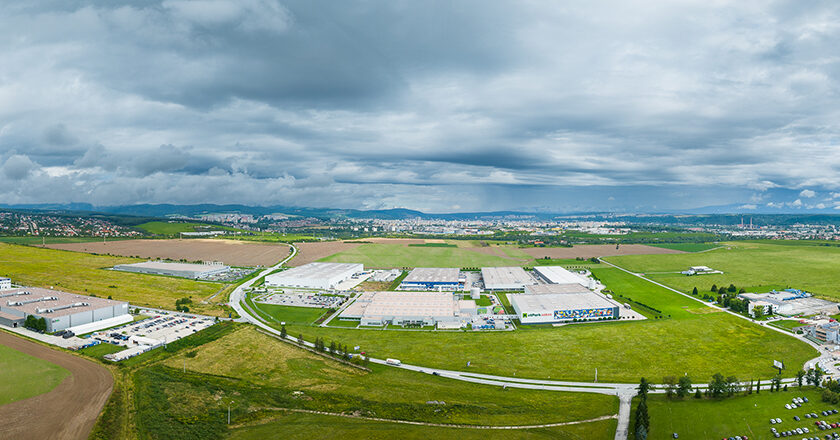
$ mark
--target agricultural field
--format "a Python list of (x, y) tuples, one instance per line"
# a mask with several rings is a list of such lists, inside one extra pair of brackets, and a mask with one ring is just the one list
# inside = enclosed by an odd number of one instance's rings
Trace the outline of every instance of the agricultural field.
[(140, 224), (134, 227), (150, 234), (159, 235), (176, 235), (183, 232), (191, 232), (217, 230), (233, 231), (237, 229), (225, 226), (191, 222), (175, 222), (153, 221)]
[[(381, 440), (406, 439), (426, 440), (430, 438), (444, 440), (481, 440), (494, 439), (517, 440), (537, 440), (608, 439), (614, 436), (617, 421), (613, 419), (558, 427), (530, 429), (504, 430), (465, 429), (419, 426), (322, 415), (279, 412), (269, 422), (261, 425), (237, 427), (232, 430), (230, 440), (259, 440), (271, 437), (282, 431), (284, 440), (311, 440), (315, 438), (330, 438), (338, 439), (351, 438)], [(318, 426), (317, 434), (313, 433), (312, 426)]]
[[(836, 270), (840, 262), (840, 248), (823, 246), (786, 244), (775, 244), (767, 242), (734, 242), (725, 244), (723, 248), (700, 253), (688, 253), (667, 255), (630, 256), (610, 257), (606, 260), (632, 271), (646, 273), (649, 278), (683, 291), (688, 292), (696, 286), (700, 291), (708, 291), (713, 284), (726, 285), (733, 284), (748, 291), (765, 291), (770, 288), (796, 288), (805, 290), (827, 299), (840, 300), (840, 271)], [(724, 272), (724, 274), (689, 276), (678, 274), (690, 266), (704, 265)]]
[[(771, 426), (781, 431), (808, 426), (813, 432), (821, 433), (814, 428), (813, 419), (804, 418), (804, 414), (814, 412), (819, 414), (823, 410), (840, 407), (821, 401), (821, 392), (809, 387), (797, 388), (794, 383), (787, 391), (773, 392), (762, 390), (760, 394), (751, 394), (719, 399), (695, 399), (690, 397), (670, 400), (663, 395), (648, 395), (648, 408), (650, 419), (650, 429), (648, 438), (652, 440), (670, 439), (673, 433), (678, 433), (680, 439), (694, 440), (732, 437), (738, 435), (760, 440), (774, 438), (770, 430)], [(785, 409), (784, 405), (791, 402), (792, 397), (804, 397), (810, 400), (800, 408), (792, 410)], [(770, 418), (781, 418), (783, 422), (772, 426), (769, 422)], [(826, 418), (819, 417), (831, 422), (840, 421), (840, 416), (830, 416)], [(796, 414), (803, 419), (797, 422), (792, 419)], [(639, 399), (634, 399), (634, 410)]]
[(592, 380), (597, 367), (599, 380), (609, 382), (636, 382), (641, 376), (661, 377), (686, 373), (697, 378), (707, 378), (718, 372), (739, 377), (772, 377), (775, 373), (771, 363), (782, 352), (787, 365), (801, 365), (818, 354), (814, 349), (802, 342), (711, 308), (613, 268), (597, 268), (592, 271), (616, 294), (659, 310), (662, 318), (643, 321), (573, 324), (560, 327), (537, 327), (502, 333), (413, 331), (397, 332), (363, 329), (322, 328), (288, 321), (278, 309), (274, 315), (275, 322), (287, 320), (287, 331), (294, 336), (301, 332), (308, 341), (317, 337), (351, 346), (357, 345), (375, 358), (399, 358), (404, 362), (433, 367), (511, 376), (585, 381)]
[(576, 245), (572, 247), (537, 247), (523, 248), (520, 250), (534, 258), (542, 258), (549, 257), (553, 259), (565, 259), (601, 257), (619, 255), (637, 255), (668, 254), (683, 253), (679, 250), (636, 244), (622, 244), (620, 245)]
[(531, 261), (531, 257), (514, 248), (503, 250), (498, 247), (441, 247), (411, 246), (407, 244), (401, 244), (365, 243), (322, 258), (317, 261), (338, 262), (350, 262), (363, 263), (366, 268), (433, 267), (471, 267), (494, 266), (519, 266)]
[[(0, 236), (0, 242), (2, 243), (26, 245), (36, 245), (62, 243), (79, 243), (97, 241), (102, 241), (102, 237), (50, 237), (28, 236)], [(111, 237), (107, 240), (124, 240), (130, 238)]]
[(46, 361), (10, 348), (4, 345), (0, 345), (0, 389), (0, 406), (13, 402), (46, 393), (60, 384), (70, 373), (64, 368)]
[(715, 243), (667, 243), (663, 244), (654, 244), (650, 245), (650, 246), (681, 251), (684, 252), (701, 252), (709, 250), (714, 249), (720, 246), (719, 244)]
[(186, 260), (191, 262), (200, 261), (221, 261), (228, 265), (248, 267), (261, 265), (270, 267), (289, 255), (290, 250), (288, 246), (282, 244), (252, 243), (244, 241), (213, 239), (162, 239), (160, 240), (128, 240), (112, 242), (65, 243), (47, 245), (48, 248), (78, 252), (156, 259)]
[[(106, 270), (116, 264), (137, 262), (142, 260), (130, 258), (105, 256), (40, 248), (38, 247), (0, 244), (0, 276), (8, 276), (17, 284), (46, 288), (53, 287), (60, 290), (102, 297), (111, 297), (117, 300), (128, 301), (134, 305), (168, 308), (173, 308), (176, 299), (191, 296), (195, 299), (205, 298), (224, 288), (220, 283), (203, 282), (186, 279)], [(194, 312), (220, 315), (222, 310), (210, 305), (203, 305), (194, 300)]]
[(299, 266), (323, 259), (330, 256), (351, 250), (362, 245), (358, 243), (336, 241), (329, 241), (325, 242), (297, 242), (293, 244), (298, 248), (298, 252), (294, 258), (288, 262), (288, 266), (295, 267)]

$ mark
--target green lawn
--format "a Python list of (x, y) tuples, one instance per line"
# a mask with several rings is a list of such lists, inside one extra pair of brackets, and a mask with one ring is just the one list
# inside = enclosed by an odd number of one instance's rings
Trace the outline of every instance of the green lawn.
[(305, 325), (313, 323), (327, 311), (322, 308), (298, 307), (288, 306), (258, 303), (251, 302), (256, 311), (266, 317), (272, 319), (277, 323), (286, 322), (286, 325), (300, 324)]
[(516, 249), (505, 249), (504, 253), (507, 257), (486, 254), (472, 251), (467, 248), (458, 247), (418, 246), (413, 247), (396, 244), (369, 243), (323, 258), (318, 261), (362, 263), (367, 267), (383, 268), (404, 267), (472, 267), (495, 266), (515, 266), (524, 265), (534, 259)]
[(126, 347), (120, 346), (115, 345), (107, 343), (102, 343), (97, 345), (79, 350), (79, 354), (80, 353), (93, 357), (100, 358), (107, 354), (115, 353), (126, 349)]
[(376, 358), (399, 358), (404, 362), (433, 367), (526, 377), (578, 380), (593, 380), (596, 367), (601, 381), (634, 382), (642, 376), (656, 378), (688, 372), (691, 376), (706, 378), (717, 372), (746, 378), (752, 376), (770, 378), (773, 374), (772, 361), (781, 356), (788, 365), (800, 365), (817, 355), (816, 351), (802, 342), (719, 311), (612, 268), (598, 268), (594, 273), (614, 291), (662, 311), (665, 319), (636, 322), (608, 322), (541, 328), (528, 328), (510, 332), (395, 332), (361, 329), (319, 328), (305, 324), (293, 316), (285, 317), (279, 308), (274, 319), (287, 321), (287, 331), (294, 336), (302, 333), (308, 341), (318, 337), (352, 346), (358, 345)]
[(1, 345), (0, 346), (0, 383), (0, 406), (13, 402), (46, 393), (60, 384), (70, 373), (62, 367)]
[[(785, 392), (772, 393), (763, 389), (760, 394), (742, 395), (718, 400), (714, 399), (696, 399), (690, 398), (669, 400), (662, 395), (649, 395), (648, 402), (650, 421), (649, 440), (669, 439), (674, 432), (678, 433), (681, 440), (708, 439), (747, 435), (751, 439), (772, 439), (771, 426), (781, 431), (808, 426), (811, 432), (804, 437), (818, 436), (820, 439), (824, 433), (815, 429), (813, 420), (803, 417), (806, 412), (814, 412), (819, 414), (822, 410), (840, 407), (821, 401), (821, 393), (811, 388), (806, 387), (801, 390), (794, 386)], [(810, 400), (800, 408), (792, 410), (785, 409), (784, 405), (791, 402), (792, 397), (804, 397)], [(773, 425), (769, 424), (769, 418), (781, 418), (784, 423)], [(840, 416), (831, 416), (824, 419), (831, 422), (840, 421)], [(802, 420), (797, 422), (792, 419), (797, 414)], [(634, 399), (633, 405), (634, 411), (639, 399)], [(796, 435), (797, 440), (804, 435)]]
[[(85, 253), (56, 250), (27, 246), (0, 244), (0, 275), (12, 278), (13, 282), (24, 285), (47, 288), (51, 287), (60, 290), (128, 301), (134, 305), (140, 305), (172, 309), (176, 299), (191, 296), (195, 299), (207, 297), (219, 290), (219, 283), (203, 282), (179, 278), (105, 270), (117, 264), (145, 261), (131, 258), (94, 255)], [(192, 310), (198, 313), (213, 313), (215, 309), (209, 306), (196, 303), (190, 306)]]
[[(632, 271), (649, 273), (649, 277), (662, 283), (687, 292), (696, 286), (701, 291), (707, 291), (714, 283), (719, 286), (733, 284), (748, 291), (765, 291), (769, 288), (781, 288), (792, 287), (806, 290), (830, 299), (840, 300), (840, 271), (836, 270), (840, 262), (840, 248), (809, 245), (754, 243), (749, 242), (723, 243), (724, 248), (701, 253), (606, 257), (608, 261)], [(692, 276), (660, 272), (678, 272), (697, 265), (704, 265), (724, 272), (724, 274)]]
[(288, 440), (353, 439), (388, 440), (401, 439), (479, 440), (490, 439), (531, 440), (553, 439), (611, 439), (615, 436), (616, 420), (609, 420), (561, 427), (524, 430), (488, 430), (429, 427), (308, 414), (297, 414), (278, 412), (272, 421), (265, 424), (234, 429), (229, 438), (233, 440), (251, 440), (273, 438), (279, 432), (283, 432), (283, 438)]
[(677, 250), (685, 252), (698, 252), (713, 249), (719, 246), (719, 244), (713, 243), (664, 243), (662, 244), (651, 244), (651, 246), (668, 249)]
[(773, 321), (769, 324), (792, 332), (794, 328), (806, 325), (799, 322), (799, 320), (776, 320), (778, 321)]

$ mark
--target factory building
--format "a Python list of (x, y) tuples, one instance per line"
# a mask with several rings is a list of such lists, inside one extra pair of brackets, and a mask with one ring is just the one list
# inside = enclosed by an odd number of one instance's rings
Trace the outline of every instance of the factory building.
[(575, 282), (565, 284), (548, 284), (529, 287), (527, 291), (534, 293), (516, 294), (508, 295), (509, 300), (522, 324), (533, 324), (556, 323), (578, 320), (618, 319), (620, 306), (605, 296), (587, 289), (581, 289)]
[(0, 277), (0, 291), (5, 290), (11, 289), (12, 288), (11, 279), (9, 278), (4, 277)]
[(460, 269), (456, 268), (415, 268), (404, 278), (399, 287), (399, 290), (462, 290), (463, 281), (460, 274)]
[(317, 262), (304, 265), (266, 276), (264, 285), (272, 287), (293, 287), (319, 289), (333, 289), (341, 282), (351, 278), (356, 274), (363, 272), (364, 268), (363, 264), (355, 263), (323, 263)]
[(592, 279), (586, 276), (572, 272), (560, 266), (536, 266), (533, 273), (546, 283), (557, 284), (562, 284), (577, 283), (587, 288), (594, 289), (597, 283)]
[(481, 269), (482, 277), (485, 289), (492, 291), (520, 291), (526, 288), (526, 286), (532, 285), (537, 283), (536, 279), (520, 267), (485, 267)]
[(460, 326), (460, 321), (469, 319), (469, 312), (475, 309), (474, 301), (458, 301), (452, 293), (446, 292), (400, 292), (386, 291), (384, 292), (366, 292), (361, 295), (339, 315), (339, 320), (359, 320), (361, 325), (366, 326), (399, 325), (415, 325), (430, 326), (437, 325), (448, 328)]
[(112, 269), (122, 271), (148, 274), (172, 276), (195, 279), (202, 279), (214, 275), (226, 273), (230, 270), (230, 267), (219, 263), (211, 263), (199, 264), (159, 261), (149, 261), (139, 263), (115, 265)]
[(105, 328), (132, 320), (127, 302), (117, 301), (34, 287), (26, 287), (0, 291), (0, 324), (12, 327), (23, 327), (26, 317), (30, 315), (45, 319), (49, 333), (75, 328), (81, 326), (88, 328), (96, 328), (88, 324), (101, 322)]

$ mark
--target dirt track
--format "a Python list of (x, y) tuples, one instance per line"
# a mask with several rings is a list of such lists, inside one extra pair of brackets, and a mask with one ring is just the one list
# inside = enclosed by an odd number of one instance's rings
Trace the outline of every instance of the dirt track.
[(637, 244), (628, 244), (626, 245), (620, 245), (618, 249), (613, 245), (576, 245), (570, 248), (559, 247), (531, 248), (522, 248), (520, 250), (536, 258), (542, 258), (546, 256), (559, 259), (575, 258), (580, 257), (585, 258), (626, 255), (665, 254), (669, 254), (684, 253), (681, 251)]
[(48, 393), (0, 406), (0, 437), (14, 439), (87, 439), (98, 417), (112, 390), (113, 384), (113, 377), (107, 369), (91, 361), (40, 345), (0, 330), (0, 344), (66, 368), (71, 374), (60, 384)]
[(289, 254), (288, 246), (281, 244), (257, 243), (234, 240), (206, 239), (194, 239), (148, 240), (125, 240), (106, 242), (69, 243), (47, 244), (48, 248), (90, 253), (107, 254), (123, 256), (137, 256), (145, 258), (184, 259), (191, 261), (221, 261), (228, 265), (241, 266), (254, 266), (258, 265), (269, 266), (275, 264)]

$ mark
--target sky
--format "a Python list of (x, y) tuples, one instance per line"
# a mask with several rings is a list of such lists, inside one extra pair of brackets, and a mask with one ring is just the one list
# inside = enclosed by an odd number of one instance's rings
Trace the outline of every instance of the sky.
[(585, 211), (665, 211), (729, 204), (734, 212), (765, 210), (840, 212), (840, 1), (605, 1), (582, 2), (509, 1), (345, 1), (201, 0), (4, 2), (0, 22), (0, 204), (89, 202), (95, 205), (229, 203), (370, 209), (407, 208), (433, 212), (513, 210), (562, 212)]

